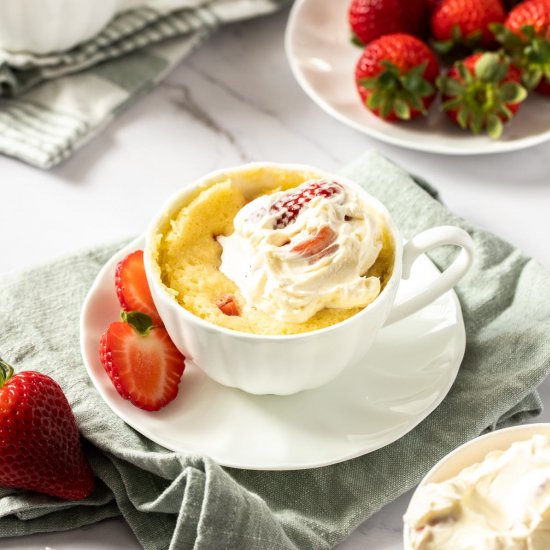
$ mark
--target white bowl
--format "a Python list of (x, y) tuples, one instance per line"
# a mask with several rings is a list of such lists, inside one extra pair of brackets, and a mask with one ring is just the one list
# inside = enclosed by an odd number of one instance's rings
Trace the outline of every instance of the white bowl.
[(285, 47), (291, 70), (298, 83), (309, 97), (322, 109), (337, 120), (370, 136), (388, 143), (415, 150), (448, 155), (476, 155), (509, 152), (533, 146), (550, 140), (550, 100), (541, 94), (531, 94), (522, 106), (518, 115), (506, 128), (501, 140), (494, 140), (485, 135), (476, 136), (459, 128), (438, 110), (438, 105), (434, 103), (427, 116), (404, 123), (385, 122), (363, 107), (357, 92), (354, 77), (355, 66), (361, 54), (361, 49), (351, 43), (347, 15), (349, 0), (295, 0), (288, 21), (285, 39)]
[(29, 52), (42, 54), (69, 49), (97, 34), (117, 13), (139, 4), (140, 0), (0, 0), (0, 48), (14, 52)]
[[(188, 186), (171, 198), (151, 224), (146, 234), (144, 260), (147, 277), (154, 301), (167, 330), (178, 349), (217, 382), (255, 394), (271, 394), (286, 395), (321, 386), (333, 379), (346, 367), (361, 359), (368, 351), (381, 328), (391, 315), (392, 322), (409, 315), (431, 302), (448, 290), (463, 276), (471, 264), (474, 246), (467, 233), (456, 227), (435, 228), (420, 234), (409, 242), (403, 252), (401, 238), (385, 207), (356, 183), (340, 176), (331, 175), (309, 166), (268, 163), (253, 163), (211, 173)], [(279, 184), (269, 176), (274, 169), (302, 173), (305, 181), (315, 174), (319, 177), (338, 181), (355, 190), (384, 218), (394, 241), (395, 260), (391, 277), (378, 297), (359, 313), (337, 324), (315, 331), (292, 335), (261, 335), (235, 331), (207, 322), (184, 309), (169, 293), (161, 281), (160, 269), (153, 256), (158, 233), (195, 194), (197, 190), (231, 177), (234, 184), (250, 190), (250, 180), (242, 175), (252, 172), (259, 183), (256, 191), (276, 188)], [(423, 291), (394, 308), (394, 302), (403, 270), (408, 278), (411, 266), (418, 255), (437, 245), (454, 244), (465, 248), (452, 266)]]
[[(497, 430), (474, 439), (462, 445), (443, 458), (428, 472), (416, 489), (409, 504), (408, 509), (413, 509), (420, 488), (430, 483), (441, 483), (459, 474), (463, 469), (480, 462), (492, 451), (503, 451), (509, 448), (513, 443), (528, 440), (537, 434), (550, 436), (550, 423), (535, 423)], [(412, 550), (408, 527), (404, 524), (404, 550)]]

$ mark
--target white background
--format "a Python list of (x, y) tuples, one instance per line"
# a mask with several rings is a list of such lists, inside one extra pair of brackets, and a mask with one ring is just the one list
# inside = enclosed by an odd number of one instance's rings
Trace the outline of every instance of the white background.
[[(128, 110), (101, 135), (59, 167), (45, 173), (11, 159), (0, 157), (0, 273), (27, 268), (78, 250), (140, 234), (168, 196), (197, 177), (211, 170), (250, 161), (275, 161), (311, 164), (333, 172), (369, 148), (376, 148), (411, 171), (421, 175), (438, 187), (449, 209), (508, 240), (550, 268), (550, 143), (512, 154), (474, 157), (453, 157), (419, 153), (382, 144), (336, 122), (309, 101), (293, 79), (283, 53), (283, 36), (287, 11), (271, 17), (225, 28), (178, 67), (167, 81)], [(49, 545), (57, 550), (114, 549), (132, 550), (141, 548), (127, 527), (117, 519), (71, 533), (39, 535), (22, 539), (0, 540), (0, 548), (37, 550)], [(401, 550), (401, 516), (409, 499), (406, 495), (365, 522), (339, 549), (348, 550), (370, 549)], [(543, 399), (550, 404), (550, 383), (542, 388)], [(541, 420), (550, 420), (546, 413)]]

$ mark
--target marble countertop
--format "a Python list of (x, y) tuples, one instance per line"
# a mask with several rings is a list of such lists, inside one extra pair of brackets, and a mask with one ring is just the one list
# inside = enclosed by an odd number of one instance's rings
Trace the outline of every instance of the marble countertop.
[[(64, 164), (45, 173), (11, 159), (0, 157), (0, 235), (0, 273), (27, 268), (88, 246), (114, 241), (141, 233), (165, 199), (177, 189), (208, 171), (249, 161), (264, 160), (312, 164), (333, 172), (369, 148), (376, 148), (414, 173), (420, 174), (438, 187), (444, 201), (454, 212), (508, 240), (550, 268), (550, 162), (550, 143), (508, 155), (456, 157), (419, 153), (379, 143), (333, 120), (308, 99), (291, 76), (282, 48), (287, 11), (274, 16), (225, 28), (184, 62), (161, 85), (114, 121), (109, 128)], [(72, 532), (32, 536), (21, 539), (0, 540), (0, 549), (40, 550), (47, 546), (60, 550), (116, 549), (133, 550), (141, 547), (123, 522), (111, 520), (98, 525)], [(338, 549), (355, 550), (366, 548), (401, 550), (401, 519), (410, 495), (405, 495), (362, 524)], [(550, 404), (550, 381), (540, 387), (543, 400)], [(542, 421), (550, 421), (550, 413), (543, 414)]]

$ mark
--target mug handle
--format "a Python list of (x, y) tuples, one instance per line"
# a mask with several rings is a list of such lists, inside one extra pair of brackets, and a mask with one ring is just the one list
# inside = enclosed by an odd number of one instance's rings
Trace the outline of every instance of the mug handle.
[(452, 264), (435, 279), (429, 286), (405, 301), (393, 307), (384, 326), (394, 323), (412, 314), (431, 303), (456, 285), (463, 277), (472, 265), (474, 257), (474, 242), (468, 233), (460, 228), (452, 226), (440, 226), (423, 231), (407, 242), (403, 248), (402, 271), (402, 279), (409, 279), (412, 266), (418, 256), (438, 246), (451, 245), (460, 246), (462, 250)]

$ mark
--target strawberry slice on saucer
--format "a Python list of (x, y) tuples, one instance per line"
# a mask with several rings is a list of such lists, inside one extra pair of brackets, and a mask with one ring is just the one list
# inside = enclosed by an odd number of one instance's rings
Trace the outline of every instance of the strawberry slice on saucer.
[(153, 324), (151, 317), (143, 313), (121, 311), (121, 321), (111, 323), (101, 337), (99, 348), (100, 360), (119, 394), (136, 406), (144, 410), (155, 411), (165, 406), (177, 396), (179, 384), (185, 367), (185, 358), (174, 345), (164, 327)]
[(142, 312), (150, 317), (155, 325), (163, 325), (154, 303), (146, 277), (142, 249), (131, 253), (118, 263), (115, 272), (115, 286), (118, 299), (123, 310), (127, 312), (136, 311)]

